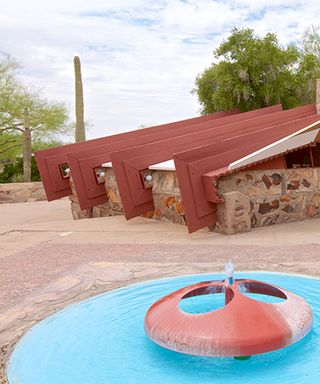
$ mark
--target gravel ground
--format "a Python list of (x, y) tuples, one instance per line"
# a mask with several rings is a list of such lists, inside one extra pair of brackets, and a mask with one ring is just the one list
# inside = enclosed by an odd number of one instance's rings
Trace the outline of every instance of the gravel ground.
[(238, 270), (283, 270), (290, 272), (320, 276), (320, 245), (316, 244), (287, 246), (289, 245), (273, 246), (243, 245), (238, 246), (234, 245), (199, 245), (153, 244), (75, 244), (71, 243), (65, 244), (53, 244), (44, 243), (4, 258), (0, 259), (0, 270), (5, 271), (0, 277), (0, 301), (2, 309), (20, 302), (33, 293), (49, 284), (49, 283), (83, 264), (90, 262), (143, 263), (157, 263), (161, 262), (174, 264), (193, 263), (216, 263), (222, 267), (231, 258)]

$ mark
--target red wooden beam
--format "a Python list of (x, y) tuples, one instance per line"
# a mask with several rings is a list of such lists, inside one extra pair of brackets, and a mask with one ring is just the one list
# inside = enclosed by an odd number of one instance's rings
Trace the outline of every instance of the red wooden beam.
[(226, 120), (221, 117), (231, 115), (236, 111), (228, 111), (223, 114), (221, 113), (210, 115), (210, 119), (206, 116), (188, 120), (172, 124), (172, 123), (157, 128), (157, 130), (151, 129), (147, 130), (144, 135), (138, 135), (139, 131), (135, 131), (135, 135), (124, 140), (121, 135), (120, 140), (109, 143), (105, 143), (89, 149), (67, 153), (67, 160), (70, 167), (74, 185), (78, 198), (81, 209), (85, 209), (106, 202), (107, 198), (103, 184), (97, 184), (96, 180), (95, 169), (99, 168), (102, 164), (110, 161), (110, 152), (128, 148), (156, 141), (164, 138), (173, 137), (189, 132), (208, 128), (218, 120)]
[(104, 144), (110, 144), (120, 141), (124, 141), (137, 138), (156, 133), (166, 131), (173, 131), (177, 128), (193, 124), (198, 124), (228, 116), (231, 116), (239, 112), (238, 110), (229, 110), (231, 111), (220, 112), (172, 123), (165, 124), (157, 126), (119, 134), (91, 140), (79, 143), (66, 145), (60, 147), (37, 151), (35, 155), (38, 167), (47, 197), (49, 201), (57, 199), (71, 194), (71, 190), (69, 180), (63, 177), (60, 166), (68, 162), (68, 154), (71, 153), (86, 150), (91, 151), (91, 154), (95, 152), (94, 148)]
[(237, 122), (217, 126), (207, 130), (156, 142), (127, 149), (122, 151), (111, 153), (111, 159), (122, 201), (126, 217), (129, 219), (152, 209), (152, 195), (150, 190), (144, 190), (141, 180), (140, 172), (153, 164), (171, 159), (173, 154), (194, 148), (194, 154), (208, 143), (212, 144), (220, 140), (236, 136), (241, 135), (245, 132), (250, 132), (275, 125), (274, 121), (290, 121), (299, 117), (309, 115), (315, 111), (314, 106), (307, 106), (293, 110), (275, 113), (268, 115), (261, 115), (261, 110), (244, 113), (240, 115)]
[[(295, 132), (319, 120), (319, 116), (315, 115), (300, 119), (287, 122), (283, 124), (260, 128), (254, 131), (243, 133), (236, 137), (231, 138), (209, 145), (176, 154), (174, 158), (182, 199), (184, 203), (186, 218), (189, 231), (193, 232), (205, 226), (215, 223), (215, 205), (211, 202), (215, 200), (215, 189), (214, 184), (218, 176), (225, 172), (229, 164), (247, 155)], [(210, 183), (213, 187), (210, 193)]]
[[(110, 161), (110, 153), (137, 146), (141, 149), (145, 144), (157, 142), (162, 140), (176, 137), (179, 142), (181, 137), (191, 133), (206, 131), (213, 129), (219, 129), (222, 125), (234, 123), (248, 119), (248, 114), (230, 115), (229, 111), (225, 117), (220, 113), (212, 115), (210, 119), (206, 116), (177, 123), (160, 126), (162, 128), (157, 130), (151, 129), (142, 136), (137, 135), (126, 140), (121, 140), (110, 143), (105, 143), (92, 149), (68, 153), (67, 158), (71, 171), (80, 206), (83, 209), (103, 203), (107, 201), (107, 197), (105, 192), (104, 185), (97, 185), (94, 169), (100, 167), (101, 164)], [(259, 116), (281, 110), (281, 106), (277, 105), (252, 112), (250, 112), (250, 116)]]

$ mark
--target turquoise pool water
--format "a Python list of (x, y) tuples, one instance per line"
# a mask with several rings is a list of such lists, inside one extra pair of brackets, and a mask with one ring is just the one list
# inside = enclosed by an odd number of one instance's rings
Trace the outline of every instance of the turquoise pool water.
[[(261, 273), (237, 273), (235, 277), (256, 279), (280, 286), (304, 297), (312, 307), (314, 316), (314, 324), (313, 329), (306, 338), (295, 344), (280, 350), (261, 355), (257, 355), (246, 361), (239, 361), (232, 358), (214, 358), (198, 357), (176, 353), (162, 348), (147, 338), (143, 328), (144, 315), (151, 304), (162, 296), (182, 287), (197, 282), (224, 278), (221, 274), (192, 275), (156, 280), (130, 286), (103, 294), (69, 307), (46, 319), (35, 326), (21, 339), (13, 353), (8, 366), (8, 378), (10, 384), (143, 384), (191, 384), (195, 383), (226, 384), (288, 384), (299, 383), (318, 384), (320, 380), (320, 280), (288, 275)], [(208, 295), (197, 300), (186, 299), (181, 308), (194, 313), (215, 309), (224, 304), (222, 295)]]

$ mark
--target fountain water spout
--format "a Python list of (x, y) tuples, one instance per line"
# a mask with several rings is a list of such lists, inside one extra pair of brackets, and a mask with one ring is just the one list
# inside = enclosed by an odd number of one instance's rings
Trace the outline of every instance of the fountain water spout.
[(226, 279), (225, 280), (225, 305), (226, 305), (232, 300), (233, 294), (232, 289), (229, 287), (232, 286), (234, 283), (234, 266), (232, 262), (230, 260), (225, 266)]
[(232, 262), (230, 261), (225, 265), (226, 281), (226, 285), (233, 285), (234, 281), (234, 266)]

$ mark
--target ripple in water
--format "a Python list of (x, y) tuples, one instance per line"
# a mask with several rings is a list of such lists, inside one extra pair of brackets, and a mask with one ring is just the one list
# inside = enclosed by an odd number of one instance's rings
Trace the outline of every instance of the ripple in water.
[[(320, 295), (320, 280), (287, 275), (269, 274), (238, 273), (237, 278), (251, 278), (271, 283), (292, 291), (305, 298), (311, 306), (314, 314), (314, 324), (313, 329), (308, 336), (299, 342), (284, 349), (255, 356), (245, 361), (238, 361), (231, 358), (211, 358), (186, 355), (164, 349), (150, 341), (145, 334), (143, 326), (144, 316), (147, 310), (152, 303), (166, 294), (190, 284), (202, 281), (221, 279), (223, 275), (196, 275), (158, 280), (135, 285), (106, 293), (69, 307), (46, 319), (35, 326), (21, 339), (13, 353), (8, 366), (8, 376), (10, 384), (148, 384), (160, 383), (191, 384), (195, 383), (226, 384), (290, 384), (299, 383), (318, 384), (320, 379), (320, 337), (319, 333), (320, 315), (319, 299)], [(217, 308), (222, 305), (220, 295), (207, 295), (202, 304), (189, 302), (185, 298), (182, 310), (204, 312)], [(213, 304), (205, 300), (215, 296), (217, 301)]]

